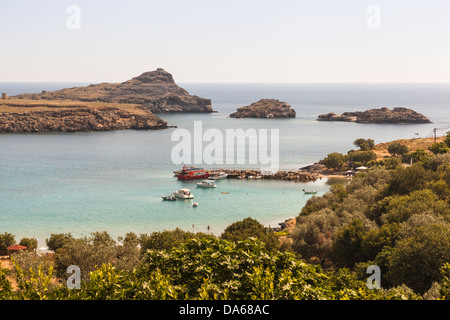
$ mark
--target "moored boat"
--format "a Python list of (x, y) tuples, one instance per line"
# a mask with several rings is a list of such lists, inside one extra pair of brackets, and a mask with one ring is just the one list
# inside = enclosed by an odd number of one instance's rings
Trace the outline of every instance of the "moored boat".
[(222, 180), (227, 178), (228, 174), (225, 172), (218, 172), (220, 173), (215, 173), (211, 175), (210, 175), (209, 179), (218, 180)]
[(306, 194), (317, 194), (317, 190), (307, 190), (303, 189), (303, 192)]
[(176, 198), (183, 199), (193, 199), (194, 197), (190, 190), (186, 188), (183, 188), (173, 192), (173, 194)]
[(177, 199), (175, 196), (171, 195), (169, 196), (162, 196), (163, 201), (176, 201)]
[(186, 180), (201, 179), (205, 179), (209, 177), (209, 172), (201, 168), (183, 166), (183, 169), (179, 171), (174, 171), (175, 175), (178, 179), (179, 180)]
[(210, 180), (204, 180), (200, 183), (196, 183), (197, 187), (206, 188), (214, 188), (216, 187), (216, 183), (215, 185), (214, 181)]

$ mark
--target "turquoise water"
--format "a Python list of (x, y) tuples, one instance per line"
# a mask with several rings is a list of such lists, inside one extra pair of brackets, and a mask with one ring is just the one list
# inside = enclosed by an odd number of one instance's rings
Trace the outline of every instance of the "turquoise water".
[[(269, 226), (273, 226), (297, 214), (310, 196), (303, 194), (302, 189), (317, 189), (321, 195), (329, 188), (325, 180), (309, 183), (260, 180), (218, 180), (216, 189), (198, 189), (193, 182), (178, 182), (172, 173), (180, 167), (171, 162), (170, 153), (176, 143), (171, 141), (172, 129), (157, 131), (125, 131), (65, 134), (6, 134), (0, 136), (0, 232), (12, 232), (18, 240), (23, 237), (37, 237), (41, 246), (51, 233), (70, 232), (76, 236), (87, 235), (91, 232), (105, 230), (115, 237), (123, 235), (127, 232), (146, 233), (179, 227), (185, 230), (206, 232), (209, 225), (212, 233), (219, 234), (231, 223), (250, 216)], [(279, 85), (184, 84), (185, 88), (191, 93), (212, 99), (214, 109), (219, 112), (212, 114), (159, 115), (172, 125), (192, 130), (194, 122), (201, 120), (204, 129), (215, 128), (224, 131), (231, 128), (280, 129), (280, 164), (282, 168), (297, 168), (318, 161), (331, 152), (346, 152), (355, 147), (351, 144), (357, 137), (372, 138), (378, 143), (400, 138), (412, 138), (429, 134), (433, 128), (447, 126), (450, 118), (450, 91), (447, 85)], [(434, 123), (417, 125), (381, 125), (314, 121), (320, 113), (359, 110), (381, 106), (403, 106), (410, 107), (428, 116)], [(246, 119), (228, 119), (228, 115), (239, 107), (263, 98), (279, 98), (288, 102), (297, 110), (297, 118), (285, 120)], [(69, 84), (0, 84), (11, 95), (15, 93), (58, 89)], [(193, 209), (191, 201), (163, 202), (160, 197), (182, 187), (191, 188), (199, 207)]]

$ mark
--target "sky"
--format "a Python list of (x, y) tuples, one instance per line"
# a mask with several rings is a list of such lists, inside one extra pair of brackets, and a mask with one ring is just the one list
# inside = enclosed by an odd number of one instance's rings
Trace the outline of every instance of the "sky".
[(123, 82), (144, 72), (162, 68), (171, 73), (178, 83), (367, 83), (450, 82), (450, 1), (446, 0), (275, 0), (167, 0), (163, 1), (111, 0), (107, 1), (55, 0), (0, 0), (0, 82)]

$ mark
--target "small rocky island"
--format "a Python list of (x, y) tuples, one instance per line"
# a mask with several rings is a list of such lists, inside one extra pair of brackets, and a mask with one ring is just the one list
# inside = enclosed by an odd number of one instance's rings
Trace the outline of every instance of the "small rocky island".
[(345, 112), (341, 114), (331, 113), (319, 115), (317, 121), (341, 121), (363, 123), (394, 124), (426, 123), (432, 123), (429, 119), (422, 114), (410, 109), (402, 107), (394, 107), (392, 111), (384, 106), (383, 108), (366, 110), (367, 111)]
[(294, 109), (291, 109), (291, 107), (288, 103), (284, 102), (274, 99), (262, 99), (257, 102), (250, 104), (252, 105), (242, 107), (237, 109), (237, 112), (233, 113), (228, 117), (232, 118), (292, 118), (296, 118), (296, 113)]

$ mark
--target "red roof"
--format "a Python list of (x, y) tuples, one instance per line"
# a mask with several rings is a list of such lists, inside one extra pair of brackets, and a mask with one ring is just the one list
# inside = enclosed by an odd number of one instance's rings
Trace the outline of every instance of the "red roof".
[(16, 245), (11, 246), (6, 249), (9, 250), (18, 250), (27, 249), (27, 247), (25, 246), (20, 245), (16, 244)]

